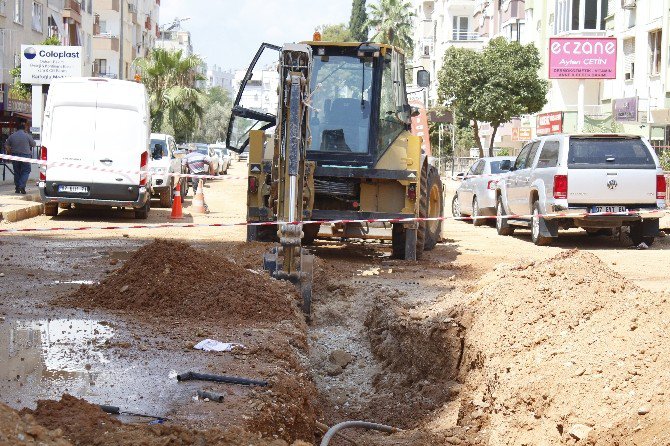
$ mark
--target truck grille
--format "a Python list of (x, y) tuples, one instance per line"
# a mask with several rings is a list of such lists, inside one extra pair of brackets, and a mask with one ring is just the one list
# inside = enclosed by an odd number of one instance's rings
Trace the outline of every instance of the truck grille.
[(359, 180), (340, 179), (334, 180), (314, 179), (314, 185), (316, 194), (326, 195), (343, 199), (357, 199), (360, 194), (360, 184)]

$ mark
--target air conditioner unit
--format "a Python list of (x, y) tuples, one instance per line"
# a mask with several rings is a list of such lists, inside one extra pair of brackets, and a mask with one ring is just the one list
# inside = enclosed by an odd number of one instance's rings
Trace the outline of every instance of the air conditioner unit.
[(634, 9), (636, 6), (636, 0), (621, 0), (621, 7), (624, 9)]

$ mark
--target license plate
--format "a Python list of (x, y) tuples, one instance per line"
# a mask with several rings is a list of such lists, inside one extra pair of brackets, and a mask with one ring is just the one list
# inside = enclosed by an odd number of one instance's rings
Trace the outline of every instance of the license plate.
[(73, 193), (84, 194), (89, 192), (89, 188), (84, 186), (70, 186), (62, 185), (58, 187), (58, 191), (60, 192), (69, 193)]
[(624, 206), (593, 206), (591, 211), (594, 213), (624, 213), (628, 211), (626, 207)]

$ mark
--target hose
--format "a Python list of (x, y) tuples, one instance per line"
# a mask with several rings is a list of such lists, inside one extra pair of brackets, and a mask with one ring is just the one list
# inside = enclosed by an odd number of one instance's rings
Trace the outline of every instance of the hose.
[(335, 425), (328, 430), (321, 441), (320, 446), (327, 446), (332, 438), (341, 430), (349, 428), (359, 428), (370, 429), (388, 433), (393, 433), (400, 432), (401, 430), (392, 426), (362, 421), (345, 421)]
[(233, 384), (263, 386), (261, 387), (269, 386), (267, 381), (254, 380), (245, 378), (229, 376), (205, 374), (194, 372), (188, 372), (177, 375), (177, 381), (198, 380), (209, 381)]

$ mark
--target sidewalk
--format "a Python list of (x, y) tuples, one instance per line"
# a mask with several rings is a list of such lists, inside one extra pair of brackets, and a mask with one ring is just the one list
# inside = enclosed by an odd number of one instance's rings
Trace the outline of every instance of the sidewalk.
[[(5, 181), (2, 180), (3, 167), (0, 164), (0, 222), (14, 222), (34, 217), (43, 214), (44, 210), (44, 206), (39, 200), (39, 192), (36, 183), (39, 177), (39, 170), (37, 166), (33, 165), (28, 183), (26, 188), (27, 194), (25, 195), (15, 193), (15, 187), (13, 181), (13, 176), (8, 169), (5, 172)], [(12, 167), (10, 162), (9, 167)]]

